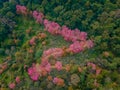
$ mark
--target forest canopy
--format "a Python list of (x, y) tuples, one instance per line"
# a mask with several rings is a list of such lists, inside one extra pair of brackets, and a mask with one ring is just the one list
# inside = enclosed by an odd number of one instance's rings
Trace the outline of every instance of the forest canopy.
[(120, 87), (120, 0), (0, 0), (0, 89), (5, 88), (15, 89), (20, 90), (24, 89), (27, 90), (31, 89), (40, 90), (102, 90), (118, 90)]

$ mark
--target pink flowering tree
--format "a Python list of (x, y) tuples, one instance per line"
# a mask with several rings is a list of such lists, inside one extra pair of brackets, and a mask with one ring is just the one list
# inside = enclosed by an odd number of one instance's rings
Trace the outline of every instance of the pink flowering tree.
[(48, 21), (46, 18), (44, 21), (45, 30), (46, 30), (53, 35), (61, 34), (60, 33), (60, 28), (61, 28), (59, 24), (55, 22)]
[(33, 17), (36, 21), (38, 23), (42, 24), (43, 22), (44, 14), (40, 12), (36, 11), (33, 11)]
[(25, 6), (17, 5), (16, 6), (16, 12), (19, 14), (25, 15), (26, 17), (27, 13), (27, 8)]
[(59, 61), (57, 61), (55, 65), (55, 67), (58, 71), (62, 70), (62, 63)]

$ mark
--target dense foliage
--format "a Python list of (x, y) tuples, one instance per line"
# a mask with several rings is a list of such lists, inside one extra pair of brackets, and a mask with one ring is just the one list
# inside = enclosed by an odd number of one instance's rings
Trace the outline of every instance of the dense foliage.
[[(15, 26), (15, 22), (14, 20), (15, 14), (15, 3), (4, 2), (3, 4), (3, 1), (0, 2), (1, 3), (0, 6), (0, 39), (1, 43), (3, 40), (4, 42), (4, 39), (6, 39), (8, 35), (8, 33), (9, 35)], [(0, 46), (1, 46), (1, 44), (0, 42)]]
[(0, 3), (0, 89), (4, 89), (8, 88), (18, 90), (32, 90), (30, 89), (37, 90), (119, 90), (120, 86), (120, 23), (120, 1), (118, 0), (64, 0), (5, 0), (1, 0)]

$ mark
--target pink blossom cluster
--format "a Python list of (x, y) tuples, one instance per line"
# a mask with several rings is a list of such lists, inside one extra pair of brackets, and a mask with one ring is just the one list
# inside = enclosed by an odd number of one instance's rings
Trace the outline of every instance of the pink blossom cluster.
[(14, 89), (16, 85), (15, 83), (10, 83), (9, 86), (10, 89)]
[(15, 80), (17, 82), (15, 83), (20, 83), (20, 77), (18, 75)]
[(46, 30), (50, 33), (54, 35), (59, 34), (64, 37), (65, 40), (68, 41), (72, 41), (73, 42), (79, 40), (86, 40), (87, 36), (87, 33), (85, 32), (79, 32), (81, 31), (77, 29), (73, 30), (72, 30), (65, 26), (61, 27), (60, 26), (58, 23), (49, 21), (46, 19), (44, 21), (45, 30)]
[(30, 45), (35, 45), (35, 41), (36, 39), (37, 38), (33, 37), (32, 38), (29, 42)]
[(25, 6), (17, 5), (16, 6), (16, 12), (19, 14), (27, 15), (27, 8)]
[(45, 57), (49, 58), (50, 56), (54, 56), (52, 57), (57, 58), (63, 56), (64, 52), (62, 48), (51, 48), (49, 49), (44, 51), (43, 53), (43, 57)]
[[(73, 52), (74, 53), (78, 53), (82, 51), (86, 48), (92, 48), (93, 46), (93, 41), (91, 40), (86, 40), (87, 38), (87, 33), (85, 32), (79, 32), (81, 31), (77, 29), (73, 30), (69, 29), (68, 27), (64, 26), (61, 28), (60, 25), (54, 22), (51, 22), (46, 19), (45, 18), (44, 23), (45, 29), (50, 33), (54, 35), (56, 34), (60, 34), (66, 41), (71, 41), (74, 43), (70, 45), (69, 50)], [(49, 53), (49, 50), (48, 51)]]
[(59, 61), (57, 61), (55, 65), (55, 67), (58, 71), (62, 70), (62, 63)]
[(77, 41), (75, 42), (69, 46), (69, 50), (74, 53), (78, 53), (84, 50), (85, 42), (81, 41), (82, 42)]
[(63, 36), (66, 41), (72, 41), (73, 42), (77, 41), (86, 40), (87, 36), (87, 33), (85, 32), (79, 32), (81, 31), (77, 29), (73, 30), (72, 30), (65, 26), (63, 26), (61, 32), (62, 37)]
[[(49, 73), (51, 72), (51, 67), (52, 67), (50, 63), (48, 62), (49, 60), (49, 56), (53, 56), (54, 58), (61, 57), (63, 54), (64, 53), (62, 49), (60, 48), (53, 48), (49, 49), (43, 52), (43, 58), (42, 56), (41, 61), (42, 59), (41, 64), (33, 64), (32, 67), (31, 66), (28, 70), (28, 74), (30, 75), (31, 79), (35, 81), (39, 79), (40, 76), (45, 76)], [(58, 61), (57, 61), (55, 65), (55, 67), (58, 71), (62, 70), (62, 63)]]
[(37, 23), (38, 23), (42, 24), (44, 16), (43, 13), (35, 11), (33, 11), (33, 16)]
[(46, 19), (44, 21), (45, 30), (46, 30), (53, 35), (60, 34), (60, 25), (58, 23), (49, 21)]
[(53, 79), (53, 83), (59, 86), (64, 86), (64, 80), (60, 78), (56, 77)]
[(51, 65), (47, 60), (43, 60), (41, 63), (41, 66), (43, 70), (41, 71), (46, 71), (48, 74), (51, 70)]
[[(64, 26), (61, 28), (60, 25), (54, 22), (51, 22), (46, 19), (45, 18), (44, 23), (45, 29), (50, 33), (54, 35), (57, 34), (61, 35), (66, 41), (71, 41), (74, 43), (69, 46), (69, 50), (73, 52), (74, 53), (78, 53), (82, 51), (86, 48), (92, 48), (93, 46), (93, 41), (91, 40), (87, 40), (87, 33), (85, 32), (79, 32), (81, 31), (77, 29), (73, 30), (69, 29), (68, 27)], [(50, 52), (49, 49), (48, 52)]]
[(30, 75), (31, 79), (35, 81), (39, 79), (39, 76), (41, 76), (41, 69), (39, 65), (37, 64), (33, 64), (32, 67), (31, 66), (28, 70), (28, 74)]
[(69, 50), (74, 53), (78, 53), (85, 50), (85, 48), (92, 48), (93, 46), (93, 42), (90, 40), (86, 40), (88, 41), (84, 41), (78, 42), (80, 41), (75, 41), (74, 43), (69, 46)]
[(15, 82), (10, 83), (9, 86), (10, 89), (14, 89), (16, 85), (16, 84), (17, 83), (17, 84), (20, 83), (20, 77), (18, 75), (15, 80), (16, 82), (15, 84)]
[(42, 62), (41, 64), (33, 64), (32, 67), (31, 66), (28, 70), (28, 74), (30, 75), (31, 79), (35, 81), (39, 79), (40, 76), (46, 76), (48, 72), (49, 73), (51, 71), (51, 67), (50, 63), (46, 62)]
[[(30, 75), (30, 78), (35, 81), (39, 79), (39, 77), (44, 76), (45, 76), (51, 72), (52, 67), (50, 63), (49, 64), (48, 60), (42, 59), (42, 60), (41, 64), (36, 63), (38, 64), (33, 64), (32, 67), (28, 68), (28, 75)], [(62, 63), (59, 61), (57, 61), (54, 67), (59, 71), (62, 70)], [(18, 81), (19, 81), (19, 80), (18, 79)]]

